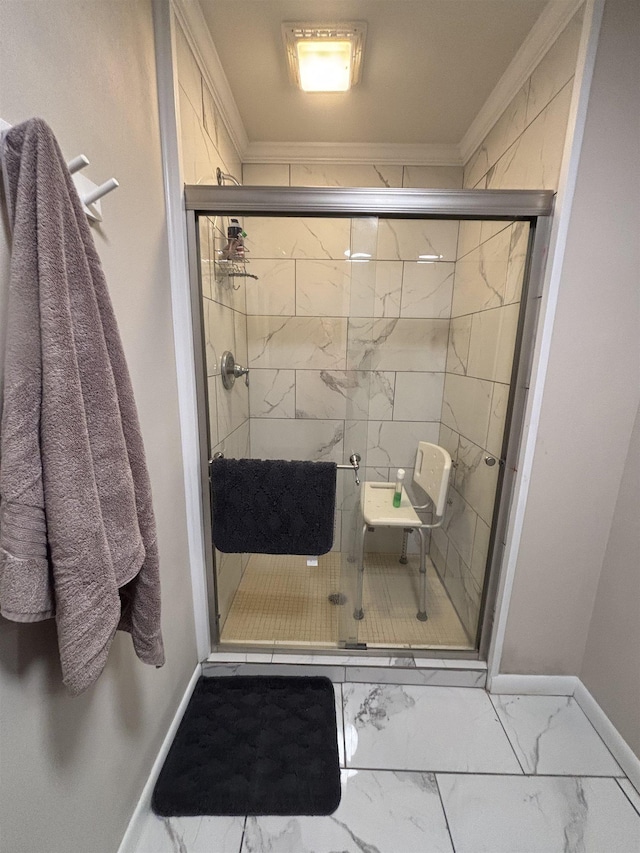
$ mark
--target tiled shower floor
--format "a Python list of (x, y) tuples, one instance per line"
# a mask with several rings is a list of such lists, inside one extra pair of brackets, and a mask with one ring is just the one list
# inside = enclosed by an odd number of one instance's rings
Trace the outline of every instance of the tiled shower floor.
[[(340, 619), (351, 621), (353, 606), (352, 594), (341, 581), (341, 553), (332, 552), (319, 558), (319, 566), (308, 567), (304, 557), (253, 554), (249, 560), (221, 633), (221, 642), (308, 644), (330, 646), (339, 642), (341, 631)], [(368, 645), (426, 647), (471, 648), (470, 641), (432, 564), (427, 563), (427, 623), (416, 620), (419, 585), (418, 556), (409, 556), (409, 565), (400, 565), (396, 554), (367, 554), (364, 582), (364, 619), (357, 624), (358, 640)], [(343, 605), (331, 605), (328, 595), (343, 591), (349, 600)], [(356, 583), (352, 581), (347, 585), (353, 589)]]

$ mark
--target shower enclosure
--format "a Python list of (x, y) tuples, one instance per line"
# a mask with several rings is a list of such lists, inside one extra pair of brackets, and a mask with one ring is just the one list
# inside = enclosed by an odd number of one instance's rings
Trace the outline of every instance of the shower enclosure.
[[(478, 655), (488, 643), (514, 464), (522, 422), (542, 260), (553, 194), (535, 191), (449, 191), (227, 187), (186, 187), (199, 406), (206, 544), (208, 549), (212, 633), (217, 642), (293, 647), (409, 648)], [(219, 454), (232, 458), (324, 460), (338, 462), (334, 548), (326, 555), (284, 556), (216, 553), (211, 540), (209, 468)], [(359, 480), (390, 481), (402, 466), (412, 502), (423, 505), (426, 496), (410, 484), (418, 441), (437, 443), (449, 451), (453, 465), (444, 524), (429, 535), (427, 574), (427, 622), (416, 620), (419, 585), (417, 536), (409, 536), (408, 563), (399, 562), (404, 531), (379, 527), (366, 535), (363, 620), (354, 615), (362, 532)]]

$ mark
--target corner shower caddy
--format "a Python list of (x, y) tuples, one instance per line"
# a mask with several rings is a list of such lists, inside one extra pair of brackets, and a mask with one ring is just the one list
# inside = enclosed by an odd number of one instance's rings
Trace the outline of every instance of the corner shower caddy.
[[(254, 274), (247, 272), (246, 267), (247, 260), (243, 257), (231, 257), (224, 259), (219, 259), (214, 262), (215, 276), (217, 281), (223, 282), (233, 278), (250, 278), (258, 281), (258, 276)], [(225, 173), (224, 174), (219, 166), (216, 170), (217, 185), (221, 187), (227, 184), (231, 184), (235, 186), (242, 186), (239, 180), (232, 175)], [(234, 290), (240, 288), (231, 284)]]

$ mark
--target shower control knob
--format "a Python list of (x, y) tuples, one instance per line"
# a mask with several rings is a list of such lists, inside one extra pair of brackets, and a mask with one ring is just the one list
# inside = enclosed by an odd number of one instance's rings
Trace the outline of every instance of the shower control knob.
[(220, 365), (222, 382), (224, 387), (229, 391), (233, 386), (236, 379), (244, 375), (247, 388), (249, 384), (249, 368), (243, 367), (236, 363), (233, 354), (229, 351), (225, 351), (222, 356)]
[(494, 457), (490, 456), (486, 456), (484, 461), (487, 466), (492, 467), (495, 465), (497, 460)]

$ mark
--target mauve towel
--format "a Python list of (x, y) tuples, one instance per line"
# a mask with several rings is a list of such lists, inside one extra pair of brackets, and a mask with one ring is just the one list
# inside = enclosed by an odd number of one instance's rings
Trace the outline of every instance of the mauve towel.
[(159, 566), (151, 492), (132, 388), (102, 268), (83, 209), (52, 131), (41, 119), (32, 119), (7, 131), (3, 141), (2, 161), (6, 200), (13, 234), (8, 298), (2, 420), (0, 442), (0, 613), (10, 620), (29, 622), (56, 617), (63, 682), (74, 695), (89, 687), (102, 672), (116, 629), (130, 631), (138, 658), (157, 667), (165, 663), (160, 624)]
[(333, 543), (336, 479), (336, 464), (328, 462), (285, 461), (279, 460), (269, 461), (246, 459), (217, 459), (210, 464), (213, 505), (213, 540), (219, 551), (230, 553), (242, 552), (278, 554), (319, 555), (329, 552)]

